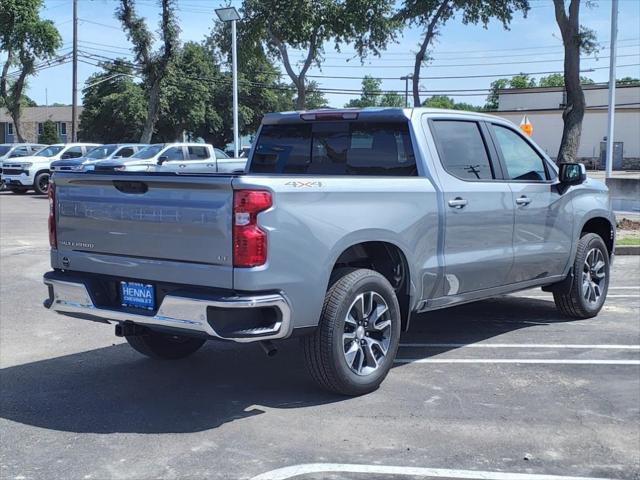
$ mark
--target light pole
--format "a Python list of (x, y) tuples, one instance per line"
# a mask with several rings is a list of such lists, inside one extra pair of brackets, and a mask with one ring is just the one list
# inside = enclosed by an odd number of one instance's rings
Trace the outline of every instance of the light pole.
[(231, 22), (232, 40), (232, 67), (233, 89), (233, 113), (234, 157), (238, 159), (239, 153), (238, 101), (237, 70), (237, 50), (236, 27), (236, 22), (241, 18), (235, 7), (218, 8), (215, 11), (219, 19), (223, 22)]
[(615, 110), (616, 70), (617, 38), (618, 0), (612, 0), (610, 51), (609, 83), (608, 88), (608, 128), (606, 148), (606, 178), (611, 178), (613, 167), (614, 137)]

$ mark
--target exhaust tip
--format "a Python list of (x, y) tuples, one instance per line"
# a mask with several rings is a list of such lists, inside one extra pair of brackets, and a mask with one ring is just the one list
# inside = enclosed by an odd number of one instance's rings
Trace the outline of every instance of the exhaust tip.
[(272, 357), (276, 355), (278, 353), (278, 349), (276, 347), (271, 341), (265, 340), (266, 341), (262, 341), (258, 342), (260, 346), (268, 357)]

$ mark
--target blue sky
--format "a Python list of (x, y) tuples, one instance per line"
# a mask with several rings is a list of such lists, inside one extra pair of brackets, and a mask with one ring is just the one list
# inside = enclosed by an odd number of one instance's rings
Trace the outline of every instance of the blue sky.
[[(463, 25), (459, 19), (453, 19), (444, 27), (432, 50), (433, 62), (422, 69), (422, 77), (508, 74), (522, 72), (562, 71), (562, 45), (553, 12), (552, 0), (530, 0), (532, 7), (526, 19), (517, 13), (509, 30), (504, 30), (499, 22), (493, 22), (485, 29), (479, 26)], [(404, 82), (398, 78), (412, 71), (413, 55), (422, 36), (421, 29), (406, 29), (395, 44), (391, 44), (381, 57), (370, 57), (362, 66), (349, 47), (343, 47), (341, 54), (328, 47), (322, 69), (312, 68), (308, 74), (324, 76), (316, 79), (323, 88), (359, 90), (361, 80), (326, 78), (332, 76), (346, 76), (361, 77), (368, 74), (378, 77), (390, 77), (383, 81), (383, 89), (404, 91)], [(81, 50), (109, 57), (123, 56), (130, 58), (130, 44), (114, 16), (116, 0), (79, 0), (79, 38)], [(618, 65), (637, 65), (618, 68), (618, 77), (627, 76), (640, 77), (640, 10), (640, 0), (619, 0)], [(597, 69), (584, 74), (598, 82), (606, 82), (608, 77), (611, 1), (598, 0), (592, 8), (582, 7), (581, 23), (596, 31), (598, 40), (603, 45), (598, 54), (583, 58), (582, 69)], [(38, 103), (71, 103), (71, 63), (45, 69), (30, 79), (27, 94)], [(224, 2), (215, 0), (178, 0), (182, 41), (201, 41), (213, 25), (214, 9)], [(458, 100), (482, 105), (486, 96), (486, 89), (494, 78), (451, 78), (447, 79), (424, 79), (421, 89), (447, 93)], [(72, 39), (72, 0), (46, 0), (42, 15), (56, 23), (64, 41), (62, 53), (70, 51)], [(157, 27), (159, 8), (155, 0), (137, 0), (138, 11)], [(98, 69), (93, 66), (80, 62), (78, 79), (80, 90), (86, 78)], [(339, 107), (358, 95), (327, 94), (331, 106)], [(233, 1), (233, 5), (240, 6), (240, 1)]]

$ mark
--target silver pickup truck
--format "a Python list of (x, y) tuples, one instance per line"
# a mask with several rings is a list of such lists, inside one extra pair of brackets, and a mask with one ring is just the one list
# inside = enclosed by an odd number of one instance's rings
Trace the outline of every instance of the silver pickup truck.
[(108, 323), (136, 350), (153, 358), (178, 359), (196, 352), (207, 339), (259, 343), (269, 355), (275, 352), (274, 341), (300, 336), (309, 371), (321, 386), (341, 394), (358, 395), (377, 389), (394, 362), (401, 332), (417, 314), (533, 287), (552, 292), (560, 313), (576, 318), (595, 317), (605, 302), (614, 247), (614, 219), (605, 185), (587, 178), (582, 164), (564, 164), (558, 169), (539, 147), (510, 123), (491, 115), (421, 108), (403, 109), (330, 110), (268, 114), (264, 119), (243, 174), (194, 174), (175, 172), (112, 172), (56, 173), (50, 195), (49, 228), (52, 270), (43, 276), (50, 293), (44, 306), (71, 317)]

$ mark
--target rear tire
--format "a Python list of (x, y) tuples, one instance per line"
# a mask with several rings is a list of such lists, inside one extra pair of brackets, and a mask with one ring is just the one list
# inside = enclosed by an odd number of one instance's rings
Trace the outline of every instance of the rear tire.
[(150, 331), (142, 335), (130, 336), (125, 337), (130, 346), (140, 353), (151, 358), (171, 360), (184, 358), (194, 353), (203, 346), (206, 340), (200, 338), (168, 334)]
[(47, 195), (49, 186), (50, 175), (49, 172), (42, 172), (37, 174), (34, 181), (34, 189), (37, 194), (43, 195)]
[(561, 313), (567, 316), (578, 319), (585, 319), (595, 317), (604, 305), (608, 289), (609, 279), (609, 256), (607, 248), (603, 240), (598, 234), (588, 233), (580, 237), (573, 266), (574, 277), (571, 289), (566, 293), (553, 293), (556, 306)]
[(323, 388), (336, 393), (353, 396), (365, 394), (377, 389), (392, 367), (397, 352), (401, 328), (400, 308), (393, 287), (379, 272), (366, 269), (345, 269), (332, 276), (333, 282), (326, 294), (319, 325), (314, 333), (302, 339), (306, 365), (315, 381)]

